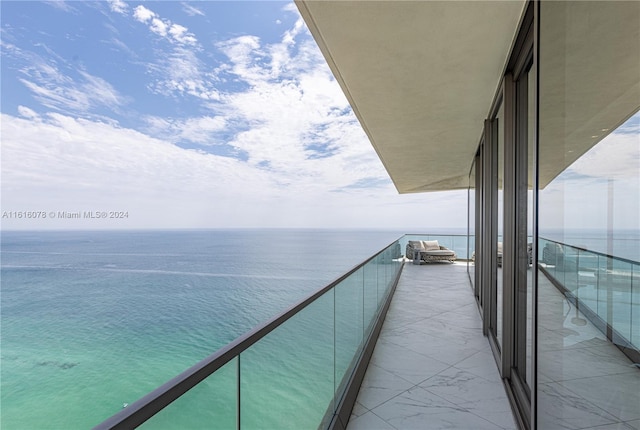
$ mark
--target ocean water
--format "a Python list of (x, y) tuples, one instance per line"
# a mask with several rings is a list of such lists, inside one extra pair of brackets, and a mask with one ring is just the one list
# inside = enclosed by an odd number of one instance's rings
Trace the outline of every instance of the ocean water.
[[(258, 324), (277, 314), (327, 284), (399, 237), (401, 232), (379, 231), (276, 230), (196, 230), (190, 231), (42, 232), (1, 232), (1, 378), (0, 425), (1, 429), (88, 429), (121, 409), (124, 403), (131, 403)], [(310, 326), (323, 315), (319, 307), (317, 316), (299, 324)], [(207, 381), (212, 385), (224, 385), (225, 381)], [(265, 365), (256, 356), (255, 368)], [(217, 378), (226, 378), (224, 371)]]

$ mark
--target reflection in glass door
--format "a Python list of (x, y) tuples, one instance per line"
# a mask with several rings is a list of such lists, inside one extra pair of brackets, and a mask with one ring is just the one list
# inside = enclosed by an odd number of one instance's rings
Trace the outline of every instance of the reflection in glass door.
[(488, 268), (491, 272), (490, 293), (491, 302), (490, 309), (490, 331), (499, 349), (503, 346), (503, 273), (502, 269), (503, 251), (504, 211), (504, 151), (505, 147), (504, 120), (504, 109), (502, 101), (495, 116), (491, 121), (492, 171), (491, 189), (493, 200), (491, 205), (492, 209), (492, 224), (490, 241), (491, 245), (488, 261)]
[(532, 64), (532, 54), (530, 53), (525, 66), (515, 82), (516, 109), (515, 157), (516, 168), (515, 173), (516, 186), (515, 191), (515, 223), (516, 247), (514, 297), (515, 301), (514, 316), (513, 370), (523, 402), (530, 404), (532, 373), (531, 359), (532, 355), (532, 303), (535, 275), (530, 267), (533, 261), (534, 201), (533, 195), (534, 161), (534, 133), (535, 119), (534, 72), (531, 68)]
[(510, 214), (505, 229), (505, 293), (512, 311), (505, 319), (504, 330), (506, 334), (503, 342), (508, 353), (504, 354), (503, 368), (508, 368), (507, 377), (526, 428), (536, 425), (531, 420), (532, 391), (534, 374), (533, 369), (534, 312), (533, 299), (536, 282), (536, 273), (531, 267), (535, 261), (533, 239), (536, 235), (536, 196), (533, 192), (536, 175), (535, 169), (536, 163), (535, 71), (533, 67), (533, 50), (532, 17), (529, 13), (529, 25), (523, 25), (523, 29), (519, 37), (521, 44), (510, 63), (511, 67), (508, 86), (510, 95), (509, 114), (510, 121), (505, 164), (509, 166), (509, 171), (505, 173), (505, 179), (508, 185), (505, 189), (505, 213)]
[(469, 277), (474, 290), (474, 294), (478, 300), (478, 286), (476, 282), (475, 275), (476, 248), (475, 243), (476, 243), (475, 228), (476, 211), (475, 168), (475, 161), (473, 162), (469, 176), (468, 199), (468, 218), (467, 216), (468, 223), (467, 250), (469, 258), (467, 263)]

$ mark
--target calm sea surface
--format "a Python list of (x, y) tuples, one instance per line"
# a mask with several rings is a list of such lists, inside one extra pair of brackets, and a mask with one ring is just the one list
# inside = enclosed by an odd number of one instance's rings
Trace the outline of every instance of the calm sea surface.
[[(87, 429), (98, 423), (212, 353), (230, 341), (316, 291), (400, 237), (403, 232), (336, 230), (196, 230), (190, 231), (52, 232), (1, 232), (1, 375), (0, 428), (5, 429)], [(233, 390), (235, 374), (232, 366), (214, 379), (198, 386), (201, 391), (177, 401), (181, 415), (154, 418), (146, 428), (182, 428), (197, 428), (208, 419), (200, 414), (207, 411), (218, 419), (220, 411), (227, 411), (230, 423), (216, 422), (218, 428), (233, 427), (235, 398)], [(319, 303), (306, 317), (291, 324), (277, 348), (257, 345), (259, 353), (245, 354), (243, 375), (254, 375), (252, 388), (271, 382), (259, 380), (263, 366), (284, 362), (282, 345), (309, 342), (308, 332), (315, 333), (312, 341), (321, 344), (324, 335), (317, 323), (327, 310)], [(260, 388), (242, 392), (249, 406), (272, 410), (277, 402), (290, 406), (302, 401), (314, 406), (326, 400), (308, 396), (321, 389), (300, 391), (283, 386), (281, 398), (264, 399)], [(626, 233), (614, 239), (614, 255), (639, 260), (638, 232)], [(565, 233), (558, 240), (604, 252), (605, 236), (578, 232), (572, 236)], [(295, 370), (287, 365), (282, 384), (317, 370), (325, 363), (312, 351), (301, 361), (309, 365)], [(467, 244), (465, 236), (440, 240), (464, 257)], [(261, 414), (243, 411), (243, 426)], [(306, 423), (288, 422), (289, 428), (304, 428)], [(215, 390), (229, 392), (226, 401)], [(256, 428), (268, 428), (264, 422), (255, 422)], [(465, 233), (461, 231), (440, 232), (435, 234)], [(323, 391), (332, 393), (330, 385)]]
[(204, 231), (120, 232), (2, 232), (1, 290), (1, 429), (88, 429), (155, 388), (240, 335), (327, 284), (399, 237), (401, 232), (376, 231), (282, 230), (208, 230)]

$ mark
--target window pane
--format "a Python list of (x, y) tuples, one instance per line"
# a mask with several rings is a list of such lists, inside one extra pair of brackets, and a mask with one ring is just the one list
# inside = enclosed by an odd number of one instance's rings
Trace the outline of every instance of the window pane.
[(502, 346), (502, 326), (503, 310), (502, 306), (503, 284), (502, 259), (503, 230), (504, 222), (504, 195), (503, 190), (504, 168), (504, 109), (502, 104), (497, 115), (498, 134), (497, 145), (497, 197), (498, 201), (497, 206), (497, 235), (494, 239), (496, 242), (497, 255), (491, 257), (496, 261), (495, 267), (497, 271), (496, 276), (496, 293), (494, 297), (496, 300), (495, 307), (497, 314), (497, 319), (495, 329), (495, 335), (499, 345)]
[(637, 289), (634, 284), (634, 269), (640, 259), (640, 115), (638, 111), (640, 96), (640, 2), (540, 2), (539, 91), (539, 252), (540, 260), (538, 280), (538, 429), (574, 428), (604, 428), (614, 424), (622, 427), (638, 419), (640, 376), (638, 347), (633, 334), (640, 330), (637, 318)]

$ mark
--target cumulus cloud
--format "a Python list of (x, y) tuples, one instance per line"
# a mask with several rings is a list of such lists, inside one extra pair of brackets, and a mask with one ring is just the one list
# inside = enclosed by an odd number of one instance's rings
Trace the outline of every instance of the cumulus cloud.
[(134, 10), (134, 16), (139, 22), (146, 23), (155, 17), (155, 13), (145, 7), (141, 5), (138, 5)]
[(221, 74), (222, 78), (244, 84), (243, 89), (221, 94), (221, 103), (212, 108), (224, 117), (228, 124), (247, 124), (246, 128), (236, 133), (227, 143), (247, 157), (248, 164), (268, 171), (278, 178), (283, 187), (292, 183), (305, 184), (309, 193), (316, 187), (343, 193), (357, 189), (380, 190), (387, 189), (393, 191), (390, 180), (329, 69), (299, 17), (291, 29), (284, 32), (277, 43), (265, 43), (257, 36), (243, 35), (220, 42), (215, 46), (228, 58), (227, 66)]

